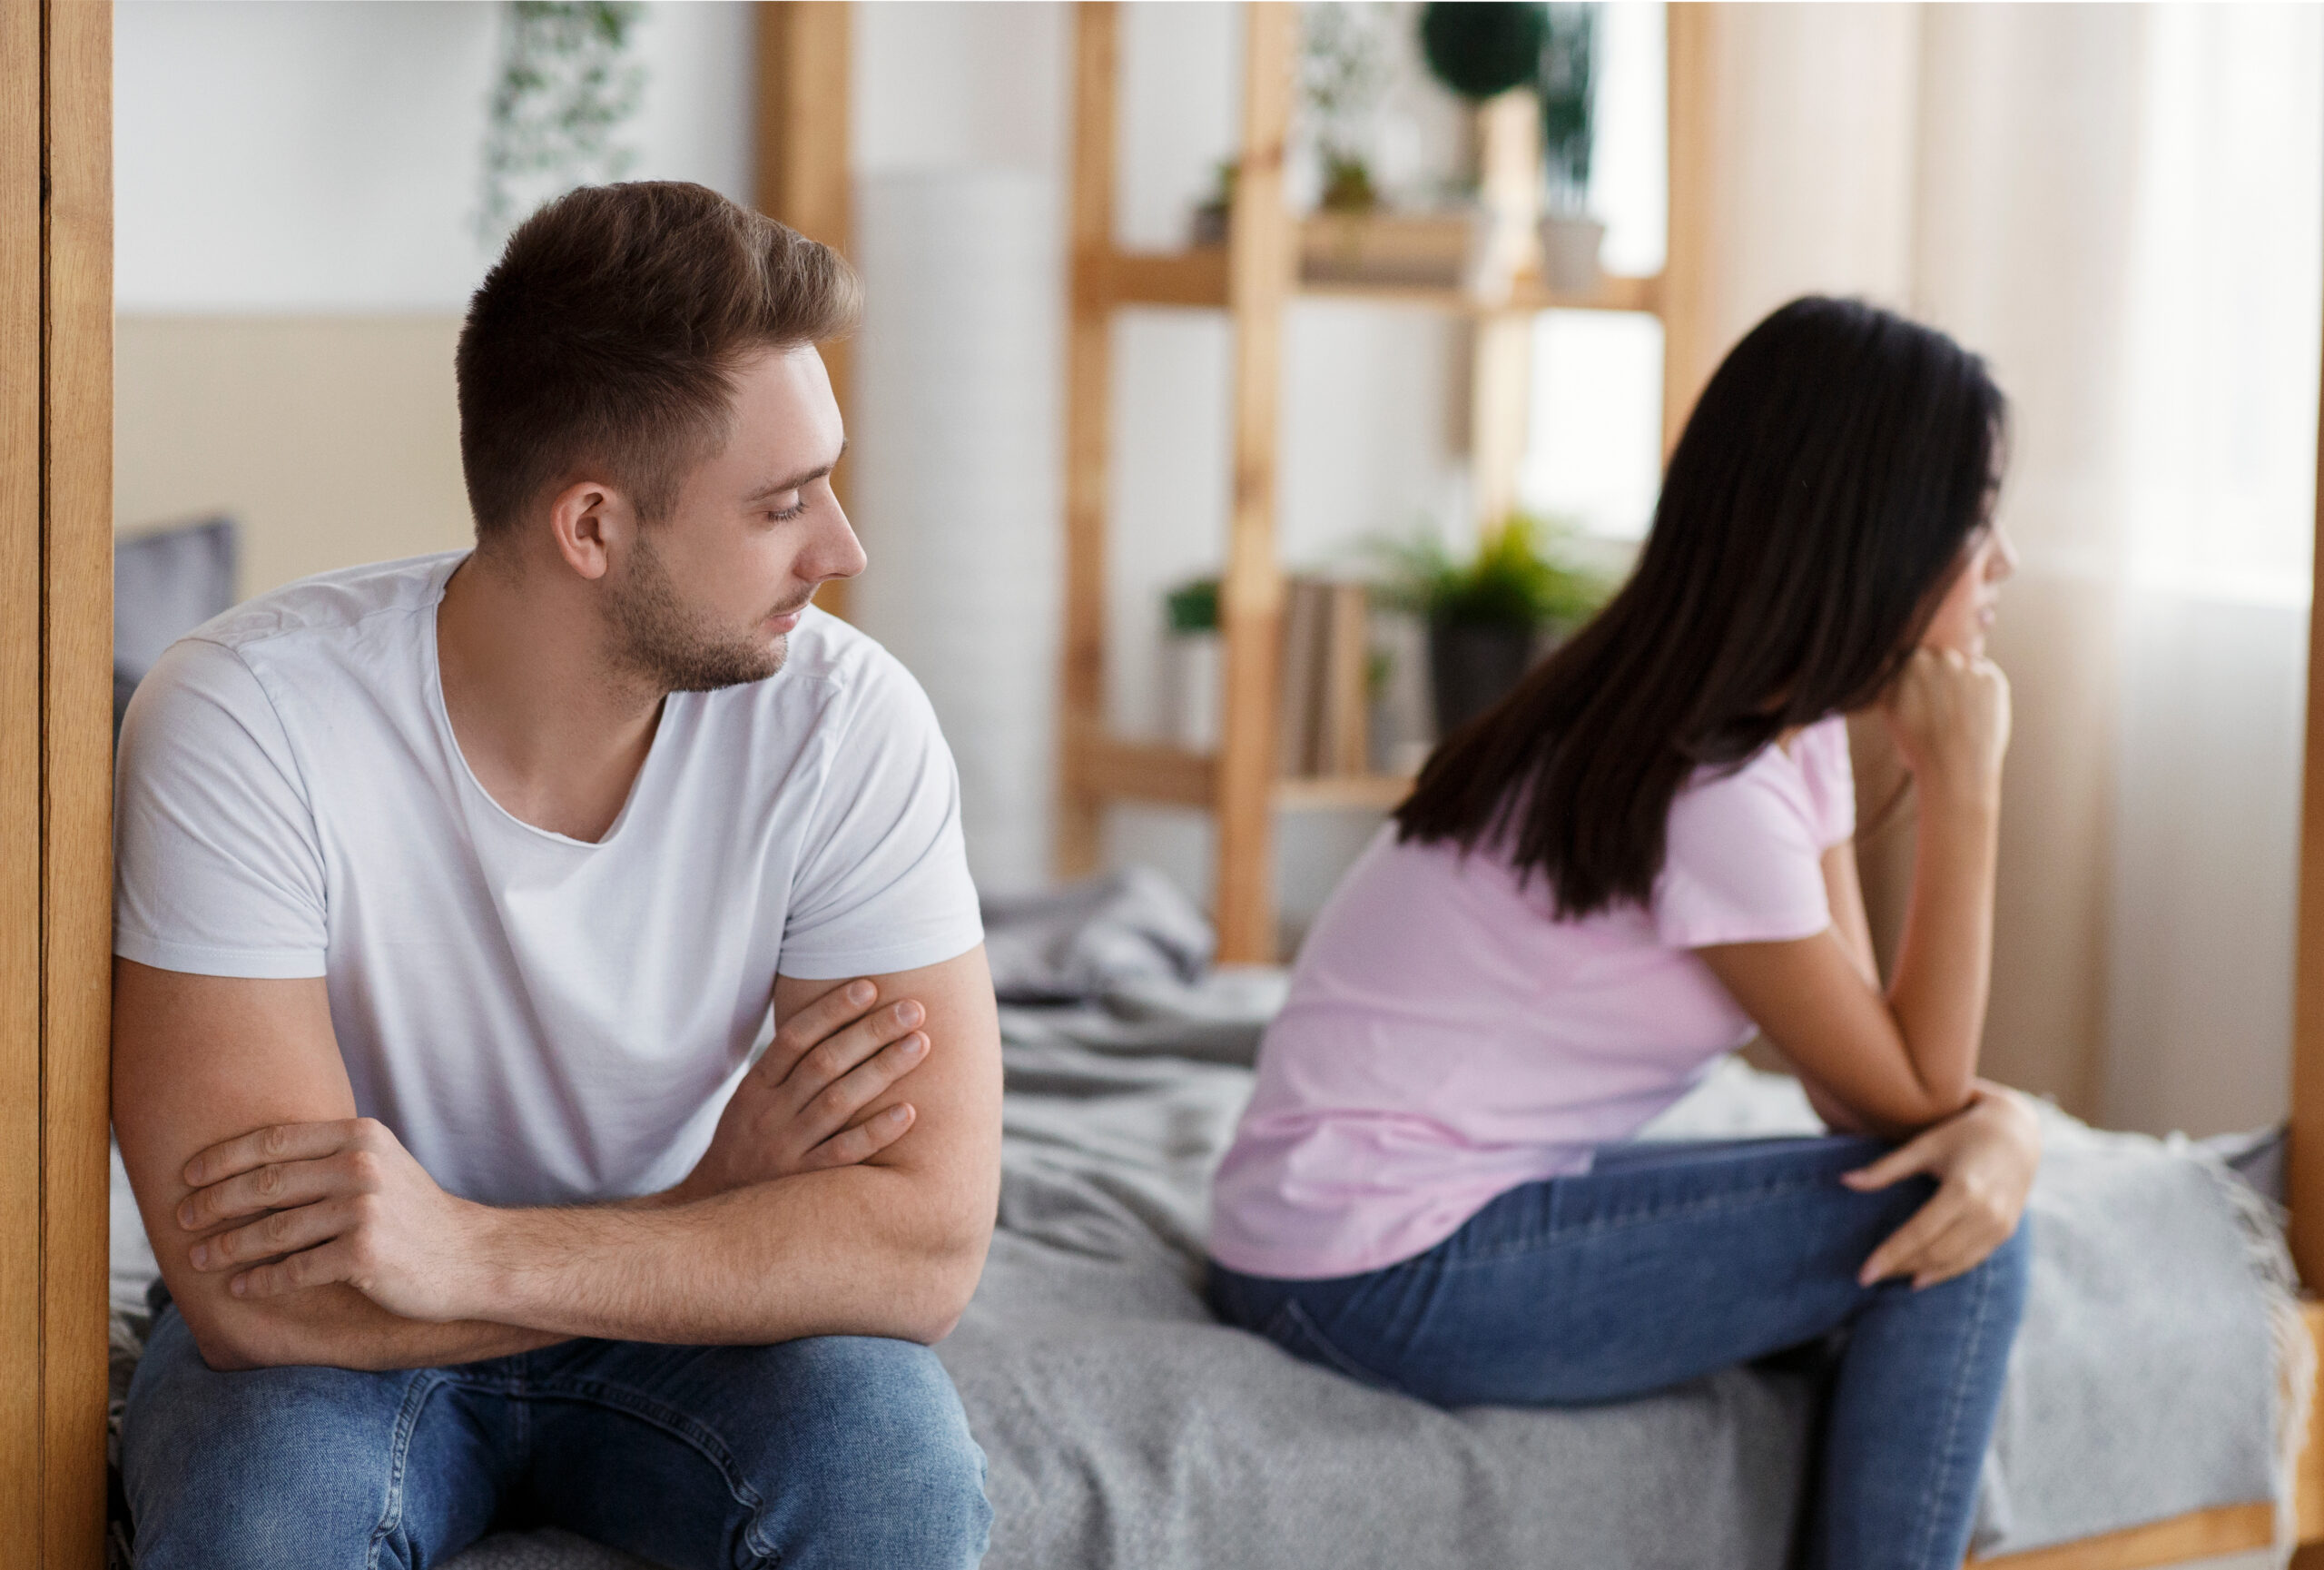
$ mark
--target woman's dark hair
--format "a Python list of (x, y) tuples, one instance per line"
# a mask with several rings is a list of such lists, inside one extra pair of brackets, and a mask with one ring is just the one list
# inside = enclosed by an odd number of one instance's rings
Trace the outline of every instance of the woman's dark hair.
[(1527, 878), (1547, 876), (1561, 916), (1583, 916), (1621, 902), (1648, 903), (1664, 861), (1667, 816), (1674, 796), (1698, 767), (1738, 768), (1786, 730), (1870, 704), (1900, 671), (1984, 521), (2002, 455), (2006, 403), (1981, 361), (1942, 333), (1860, 302), (1809, 296), (1778, 309), (1736, 345), (1706, 387), (1670, 459), (1653, 524), (1632, 577), (1610, 603), (1494, 707), (1445, 739), (1424, 765), (1413, 795), (1395, 812), (1400, 841), (1494, 846)]

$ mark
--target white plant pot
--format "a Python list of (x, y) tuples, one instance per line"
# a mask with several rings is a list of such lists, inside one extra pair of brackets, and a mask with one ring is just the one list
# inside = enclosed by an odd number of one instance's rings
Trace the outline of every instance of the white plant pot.
[(1602, 222), (1584, 217), (1552, 215), (1541, 217), (1539, 226), (1542, 252), (1544, 281), (1554, 294), (1584, 295), (1595, 292), (1601, 281), (1599, 256), (1607, 227)]
[(1220, 707), (1223, 653), (1220, 636), (1215, 632), (1186, 633), (1171, 632), (1163, 638), (1161, 682), (1164, 731), (1170, 741), (1187, 750), (1203, 753), (1215, 752), (1220, 741)]

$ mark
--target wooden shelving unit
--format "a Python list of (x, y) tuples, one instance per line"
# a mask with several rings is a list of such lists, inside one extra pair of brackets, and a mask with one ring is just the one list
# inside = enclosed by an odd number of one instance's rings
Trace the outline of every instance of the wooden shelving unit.
[[(1066, 494), (1066, 617), (1061, 691), (1059, 871), (1077, 876), (1098, 864), (1104, 812), (1116, 801), (1162, 803), (1209, 810), (1216, 818), (1215, 911), (1222, 961), (1259, 963), (1275, 957), (1273, 815), (1277, 810), (1391, 808), (1410, 786), (1397, 776), (1277, 777), (1278, 638), (1285, 586), (1274, 539), (1285, 311), (1295, 296), (1443, 311), (1472, 324), (1471, 439), (1478, 514), (1492, 520), (1511, 509), (1525, 433), (1532, 316), (1549, 308), (1655, 313), (1665, 321), (1666, 439), (1694, 392), (1686, 371), (1697, 359), (1667, 302), (1667, 280), (1692, 281), (1694, 258), (1680, 253), (1703, 230), (1681, 207), (1704, 188), (1695, 170), (1702, 116), (1695, 109), (1695, 7), (1670, 6), (1671, 261), (1656, 278), (1609, 277), (1586, 296), (1552, 292), (1529, 266), (1512, 270), (1497, 291), (1301, 278), (1302, 222), (1285, 206), (1284, 169), (1294, 90), (1297, 8), (1285, 5), (1246, 5), (1243, 139), (1226, 244), (1174, 252), (1125, 252), (1115, 243), (1119, 18), (1109, 0), (1085, 0), (1076, 7)], [(1128, 306), (1226, 311), (1233, 323), (1233, 493), (1219, 610), (1224, 646), (1221, 743), (1215, 755), (1112, 736), (1105, 716), (1107, 516), (1111, 318)], [(1531, 99), (1513, 96), (1480, 110), (1478, 136), (1485, 202), (1526, 233), (1538, 188), (1538, 140)]]
[[(755, 66), (754, 198), (758, 210), (844, 254), (852, 254), (852, 173), (849, 93), (852, 9), (849, 0), (761, 0), (756, 12)], [(843, 418), (852, 410), (852, 347), (846, 341), (823, 343), (820, 348)], [(849, 615), (849, 580), (824, 583), (815, 597), (819, 607), (843, 618)], [(847, 500), (848, 473), (844, 466), (832, 479), (842, 506)]]

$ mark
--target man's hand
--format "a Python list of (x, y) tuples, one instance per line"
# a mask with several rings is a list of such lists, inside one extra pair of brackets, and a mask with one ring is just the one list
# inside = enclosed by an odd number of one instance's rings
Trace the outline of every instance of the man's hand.
[(1867, 1167), (1844, 1175), (1842, 1180), (1860, 1192), (1876, 1190), (1916, 1173), (1935, 1176), (1939, 1191), (1869, 1256), (1858, 1276), (1862, 1284), (1908, 1275), (1916, 1289), (1951, 1279), (1974, 1268), (2012, 1235), (2017, 1226), (2041, 1160), (2039, 1120), (2016, 1092), (1979, 1081), (1972, 1104)]
[(856, 1115), (924, 1061), (930, 1046), (922, 1005), (910, 998), (879, 1008), (879, 988), (867, 979), (830, 989), (781, 1022), (771, 1043), (724, 1107), (709, 1146), (693, 1171), (666, 1199), (681, 1203), (783, 1176), (860, 1163), (891, 1144), (912, 1126), (917, 1111), (909, 1102), (898, 1102), (857, 1123)]
[(364, 1117), (335, 1121), (272, 1125), (208, 1148), (187, 1163), (182, 1178), (194, 1190), (176, 1210), (178, 1224), (195, 1235), (250, 1216), (260, 1219), (194, 1241), (188, 1251), (192, 1267), (204, 1273), (233, 1270), (228, 1289), (237, 1298), (264, 1298), (341, 1282), (391, 1313), (431, 1323), (488, 1316), (489, 1304), (480, 1242), (487, 1210), (446, 1194), (383, 1123)]
[[(350, 1286), (380, 1307), (407, 1318), (437, 1322), (486, 1315), (490, 1296), (478, 1247), (493, 1219), (481, 1208), (444, 1193), (383, 1123), (360, 1119), (271, 1126), (212, 1147), (188, 1162), (183, 1178), (194, 1190), (176, 1212), (182, 1229), (199, 1235), (250, 1216), (261, 1219), (192, 1243), (188, 1256), (197, 1271), (237, 1270), (228, 1288), (237, 1298), (263, 1298), (331, 1282)], [(922, 1006), (911, 999), (880, 1009), (874, 983), (860, 981), (827, 992), (785, 1022), (724, 1109), (709, 1149), (686, 1180), (662, 1200), (680, 1203), (799, 1172), (857, 1164), (894, 1142), (913, 1122), (914, 1108), (900, 1102), (852, 1127), (850, 1120), (925, 1060)]]

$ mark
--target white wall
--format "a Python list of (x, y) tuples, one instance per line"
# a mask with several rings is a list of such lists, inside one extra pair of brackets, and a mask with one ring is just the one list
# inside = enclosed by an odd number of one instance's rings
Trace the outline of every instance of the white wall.
[[(173, 511), (237, 509), (253, 534), (251, 590), (286, 573), (376, 553), (384, 536), (326, 503), (338, 459), (310, 450), (296, 489), (257, 477), (238, 489), (229, 465), (188, 455), (267, 451), (259, 406), (324, 404), (338, 441), (359, 442), (368, 428), (441, 429), (446, 407), (374, 417), (365, 399), (449, 399), (417, 365), (381, 386), (330, 350), (300, 356), (281, 348), (290, 318), (417, 315), (442, 342), (492, 256), (475, 232), (486, 104), (501, 45), (497, 5), (372, 0), (121, 0), (116, 20), (117, 299), (136, 342), (167, 341), (179, 362), (217, 339), (168, 318), (270, 318), (263, 354), (224, 344), (218, 363), (303, 366), (302, 380), (264, 400), (225, 398), (171, 430), (171, 411), (127, 390), (140, 420), (122, 431), (122, 490), (144, 523)], [(1434, 315), (1308, 302), (1295, 309), (1289, 333), (1281, 523), (1285, 558), (1295, 568), (1344, 561), (1357, 538), (1462, 517), (1464, 360), (1451, 323)], [(1032, 176), (1046, 195), (1055, 321), (1061, 321), (1063, 201), (1068, 165), (1069, 10), (1048, 1), (987, 5), (903, 3), (856, 6), (852, 125), (859, 180), (971, 183), (997, 171)], [(1208, 313), (1140, 311), (1118, 327), (1111, 702), (1125, 731), (1155, 729), (1161, 590), (1220, 561), (1227, 497), (1226, 332)], [(1238, 6), (1136, 4), (1125, 9), (1119, 223), (1126, 243), (1171, 247), (1236, 137), (1242, 89)], [(632, 174), (698, 180), (743, 200), (751, 194), (752, 15), (747, 5), (650, 4), (636, 36), (647, 76)], [(934, 496), (940, 477), (901, 473), (859, 489), (859, 525), (888, 593), (865, 586), (866, 625), (905, 647), (914, 639), (896, 618), (950, 554), (911, 548), (929, 510), (891, 499)], [(1376, 163), (1391, 187), (1421, 193), (1458, 168), (1464, 135), (1459, 107), (1421, 79), (1408, 37)], [(915, 401), (910, 427), (869, 419), (853, 465), (916, 464), (942, 450), (945, 410), (973, 415), (977, 389), (904, 351), (865, 366), (872, 380), (943, 373), (960, 403)], [(1375, 818), (1340, 814), (1285, 818), (1283, 900), (1295, 921), (1314, 910)], [(1199, 814), (1124, 809), (1109, 831), (1114, 856), (1157, 861), (1199, 894), (1207, 890), (1206, 825)], [(1046, 736), (1055, 680), (1030, 671), (944, 698), (949, 728)], [(438, 482), (413, 496), (428, 513), (395, 536), (396, 548), (458, 538), (464, 525)], [(1612, 252), (1649, 266), (1660, 247), (1656, 198), (1619, 212)], [(1028, 558), (1020, 595), (985, 615), (1054, 617), (1053, 571)], [(1056, 408), (1063, 369), (1053, 351), (1006, 396), (1020, 408)], [(1029, 473), (1013, 501), (1054, 518), (1057, 475)], [(1009, 883), (1034, 876), (1032, 839), (1012, 828), (1019, 848), (984, 873)], [(877, 254), (866, 256), (870, 340), (892, 301)], [(1569, 371), (1558, 397), (1604, 410), (1562, 346), (1549, 361)], [(1055, 466), (1056, 431), (1045, 429), (1019, 462)], [(1634, 25), (1648, 6), (1617, 27), (1634, 51), (1659, 42)], [(1017, 766), (1045, 791), (1051, 760), (1028, 754)], [(1641, 100), (1627, 116), (1653, 130), (1659, 105)], [(346, 473), (372, 475), (376, 455), (350, 452)], [(1635, 472), (1611, 512), (1638, 512)], [(1632, 389), (1650, 434), (1655, 389)], [(1302, 150), (1294, 182), (1313, 184), (1312, 161)], [(1642, 145), (1607, 159), (1659, 162)], [(1651, 339), (1629, 360), (1652, 366)]]
[[(457, 312), (492, 259), (475, 233), (487, 102), (498, 63), (500, 7), (440, 0), (253, 3), (250, 0), (120, 0), (115, 21), (116, 300), (121, 312)], [(740, 200), (750, 197), (751, 7), (738, 3), (649, 5), (635, 38), (647, 84), (627, 139), (636, 147), (635, 177), (695, 179)]]

